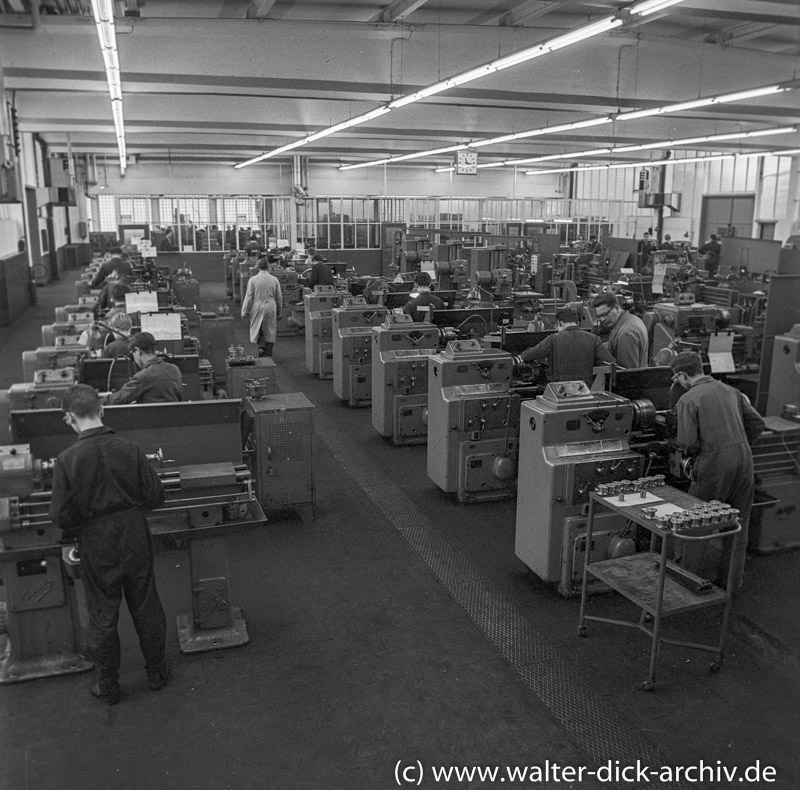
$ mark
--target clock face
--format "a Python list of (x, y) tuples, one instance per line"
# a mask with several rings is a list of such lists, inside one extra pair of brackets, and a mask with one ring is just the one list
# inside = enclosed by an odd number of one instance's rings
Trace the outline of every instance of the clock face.
[(477, 166), (478, 156), (477, 152), (471, 151), (457, 151), (456, 170), (456, 174), (477, 174)]

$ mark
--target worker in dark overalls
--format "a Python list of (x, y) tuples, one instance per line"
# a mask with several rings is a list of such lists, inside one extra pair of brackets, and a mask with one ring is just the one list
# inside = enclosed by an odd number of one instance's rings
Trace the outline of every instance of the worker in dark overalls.
[(91, 386), (80, 384), (67, 391), (61, 400), (65, 422), (79, 434), (78, 441), (59, 455), (54, 464), (50, 517), (63, 532), (65, 541), (77, 540), (83, 574), (89, 619), (88, 648), (97, 672), (97, 680), (90, 689), (91, 694), (110, 706), (121, 699), (119, 680), (120, 644), (117, 627), (121, 602), (124, 595), (144, 655), (150, 688), (155, 691), (167, 684), (168, 672), (165, 655), (166, 620), (155, 582), (152, 542), (144, 511), (161, 505), (165, 497), (163, 486), (141, 448), (136, 444), (119, 436), (102, 422), (103, 410), (97, 393)]
[[(741, 587), (744, 573), (749, 520), (754, 494), (754, 471), (751, 447), (764, 430), (765, 422), (742, 392), (704, 374), (701, 357), (696, 352), (679, 352), (671, 364), (674, 379), (685, 391), (677, 402), (677, 442), (694, 461), (689, 494), (706, 501), (717, 500), (737, 509), (742, 527), (734, 560), (734, 589)], [(718, 571), (718, 580), (721, 584), (726, 577), (730, 550), (730, 539), (726, 539)]]

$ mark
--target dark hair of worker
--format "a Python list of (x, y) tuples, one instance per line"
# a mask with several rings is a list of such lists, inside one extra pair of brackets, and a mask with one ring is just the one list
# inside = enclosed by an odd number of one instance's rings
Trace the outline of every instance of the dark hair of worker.
[(111, 296), (115, 301), (124, 299), (125, 294), (131, 292), (131, 288), (127, 284), (118, 282), (112, 287), (111, 292)]
[(432, 281), (430, 275), (426, 272), (420, 272), (415, 275), (414, 280), (415, 284), (419, 286), (426, 287), (430, 287)]
[(138, 348), (145, 354), (154, 354), (156, 350), (156, 341), (153, 335), (148, 332), (140, 332), (135, 334), (131, 340), (130, 347), (131, 352)]
[(703, 371), (701, 356), (695, 352), (688, 351), (684, 351), (677, 354), (675, 358), (669, 365), (675, 374), (684, 373), (691, 377), (701, 375)]
[(611, 309), (620, 306), (616, 295), (612, 291), (607, 291), (596, 296), (593, 302), (593, 306), (596, 308), (606, 305)]
[(559, 310), (556, 314), (556, 320), (561, 323), (566, 324), (577, 324), (579, 321), (579, 317), (576, 311), (572, 308), (567, 307)]
[(77, 384), (65, 392), (62, 398), (61, 405), (62, 410), (65, 414), (70, 413), (79, 418), (95, 417), (99, 415), (101, 407), (101, 402), (98, 392), (91, 386), (84, 384)]

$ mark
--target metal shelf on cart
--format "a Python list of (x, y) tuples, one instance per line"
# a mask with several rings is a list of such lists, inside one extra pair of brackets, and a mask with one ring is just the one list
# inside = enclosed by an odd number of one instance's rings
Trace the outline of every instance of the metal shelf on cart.
[[(593, 562), (588, 565), (588, 572), (605, 583), (652, 616), (657, 614), (660, 555), (652, 552), (641, 552), (629, 556)], [(664, 580), (663, 600), (661, 606), (661, 618), (696, 609), (725, 603), (729, 595), (722, 588), (715, 586), (707, 593), (697, 594), (667, 576)], [(673, 564), (668, 562), (668, 567)]]

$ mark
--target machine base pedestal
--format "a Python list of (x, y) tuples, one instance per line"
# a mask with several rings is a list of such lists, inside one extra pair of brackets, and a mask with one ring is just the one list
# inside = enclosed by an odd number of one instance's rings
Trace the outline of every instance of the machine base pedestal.
[(7, 684), (43, 678), (89, 671), (94, 668), (93, 662), (76, 653), (28, 659), (15, 659), (11, 654), (7, 653), (0, 658), (0, 684)]
[(224, 627), (203, 629), (195, 626), (191, 612), (177, 615), (177, 627), (180, 649), (182, 653), (191, 653), (222, 649), (244, 645), (249, 642), (249, 636), (244, 618), (240, 608), (231, 606), (232, 624)]

